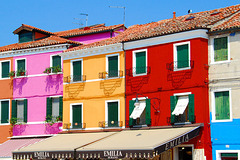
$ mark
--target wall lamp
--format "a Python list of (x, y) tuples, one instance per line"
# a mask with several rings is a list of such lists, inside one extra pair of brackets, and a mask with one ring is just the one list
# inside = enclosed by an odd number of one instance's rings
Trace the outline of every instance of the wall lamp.
[(143, 95), (144, 94), (137, 93), (134, 105), (135, 107), (139, 107), (140, 105), (139, 98), (138, 100), (138, 95), (140, 95), (144, 97), (146, 99), (150, 99), (150, 103), (151, 105), (157, 113), (160, 113), (160, 99), (156, 97), (152, 98), (149, 98)]

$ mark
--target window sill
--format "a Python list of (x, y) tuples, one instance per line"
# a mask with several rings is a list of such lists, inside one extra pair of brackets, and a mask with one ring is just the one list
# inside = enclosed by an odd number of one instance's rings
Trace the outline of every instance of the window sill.
[(234, 120), (230, 119), (228, 120), (214, 120), (210, 121), (213, 123), (224, 122), (232, 122)]
[(232, 62), (230, 60), (226, 60), (224, 61), (211, 62), (210, 65), (221, 64), (227, 64)]
[(178, 68), (180, 69), (177, 68), (172, 71), (177, 71), (190, 70), (191, 68), (192, 67), (188, 67), (184, 68)]
[(133, 74), (133, 77), (142, 76), (148, 75), (146, 74), (148, 73), (143, 73), (141, 74)]
[(0, 126), (10, 125), (10, 123), (0, 123)]
[(174, 123), (174, 125), (188, 125), (193, 123), (191, 122), (176, 122), (178, 123)]

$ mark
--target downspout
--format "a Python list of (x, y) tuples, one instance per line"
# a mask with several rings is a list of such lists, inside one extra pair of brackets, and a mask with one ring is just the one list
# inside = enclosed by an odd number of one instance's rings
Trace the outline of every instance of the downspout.
[(127, 118), (126, 109), (126, 102), (127, 104), (126, 97), (126, 51), (124, 47), (124, 42), (120, 42), (122, 43), (122, 48), (124, 52), (124, 65), (125, 79), (124, 92), (125, 107), (125, 129), (126, 127), (126, 116)]

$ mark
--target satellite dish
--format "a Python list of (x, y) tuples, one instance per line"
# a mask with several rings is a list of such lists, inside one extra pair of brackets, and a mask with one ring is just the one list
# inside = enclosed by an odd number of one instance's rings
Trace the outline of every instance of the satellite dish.
[(192, 10), (188, 10), (188, 14), (192, 13)]

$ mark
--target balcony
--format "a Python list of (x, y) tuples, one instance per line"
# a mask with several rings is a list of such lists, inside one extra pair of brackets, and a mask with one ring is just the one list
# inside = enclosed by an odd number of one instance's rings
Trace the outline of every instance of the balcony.
[(169, 63), (166, 64), (166, 66), (167, 70), (172, 71), (187, 69), (193, 69), (194, 67), (194, 61), (192, 60), (188, 61), (176, 61)]
[(131, 76), (146, 75), (150, 74), (151, 72), (151, 67), (147, 66), (148, 67), (134, 67), (126, 70), (126, 75)]
[(68, 123), (64, 123), (63, 125), (63, 129), (69, 129), (67, 130), (72, 129), (82, 129), (86, 128), (86, 123), (73, 123), (75, 124)]
[(68, 83), (79, 82), (85, 82), (86, 80), (86, 75), (72, 75), (64, 77), (64, 83)]
[(121, 121), (100, 121), (98, 125), (99, 127), (104, 128), (118, 127), (122, 127), (123, 126), (123, 122)]
[(110, 71), (106, 72), (108, 71), (100, 72), (99, 74), (99, 78), (102, 79), (103, 79), (118, 78), (123, 77), (123, 71), (121, 70), (117, 70), (119, 71)]

